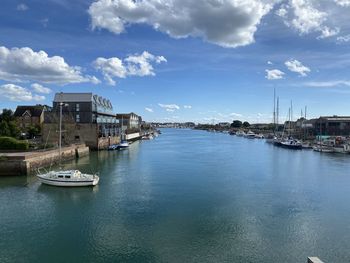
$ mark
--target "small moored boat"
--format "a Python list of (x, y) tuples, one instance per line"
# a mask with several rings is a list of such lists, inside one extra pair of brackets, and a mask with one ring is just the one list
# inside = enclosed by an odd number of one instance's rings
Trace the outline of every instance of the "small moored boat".
[(41, 182), (48, 185), (59, 186), (71, 187), (86, 186), (94, 186), (98, 184), (99, 180), (99, 176), (98, 176), (94, 174), (86, 174), (82, 173), (78, 170), (64, 170), (60, 171), (51, 171), (47, 173), (43, 174), (38, 174), (37, 176)]

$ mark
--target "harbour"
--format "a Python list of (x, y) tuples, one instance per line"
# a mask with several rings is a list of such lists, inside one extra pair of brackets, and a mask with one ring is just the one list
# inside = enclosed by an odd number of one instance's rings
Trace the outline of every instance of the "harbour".
[(153, 140), (136, 141), (125, 151), (93, 151), (87, 156), (63, 163), (65, 169), (77, 168), (83, 172), (89, 173), (99, 170), (100, 184), (92, 188), (59, 188), (40, 184), (35, 175), (2, 177), (0, 183), (0, 199), (3, 204), (0, 208), (0, 230), (2, 234), (0, 241), (0, 262), (21, 261), (24, 257), (27, 262), (49, 261), (54, 262), (70, 261), (79, 262), (94, 261), (135, 262), (139, 261), (166, 262), (306, 262), (308, 257), (316, 255), (325, 262), (345, 262), (350, 258), (348, 242), (350, 235), (348, 226), (350, 211), (347, 201), (350, 179), (348, 172), (350, 165), (348, 155), (334, 155), (322, 154), (312, 151), (297, 151), (276, 147), (261, 140), (251, 140), (226, 134), (186, 129), (162, 129), (162, 135)]

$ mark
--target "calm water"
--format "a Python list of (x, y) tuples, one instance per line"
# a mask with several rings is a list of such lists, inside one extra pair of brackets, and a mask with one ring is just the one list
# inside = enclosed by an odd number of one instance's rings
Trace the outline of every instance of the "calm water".
[(167, 129), (156, 140), (133, 143), (130, 149), (120, 152), (107, 152), (93, 153), (88, 157), (67, 165), (88, 172), (99, 170), (101, 174), (100, 184), (94, 188), (59, 188), (42, 185), (33, 177), (0, 178), (0, 262), (270, 262), (306, 262), (306, 257), (316, 255), (328, 262), (350, 262), (350, 156), (321, 154), (310, 151), (294, 151), (277, 148), (260, 141), (234, 137), (224, 134), (217, 134), (200, 131)]

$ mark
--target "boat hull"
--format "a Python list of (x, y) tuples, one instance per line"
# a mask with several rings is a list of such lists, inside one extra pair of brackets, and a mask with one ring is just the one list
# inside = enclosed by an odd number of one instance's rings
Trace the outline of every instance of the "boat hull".
[(41, 183), (48, 185), (64, 187), (76, 187), (93, 186), (97, 185), (99, 181), (99, 177), (97, 176), (92, 180), (88, 180), (80, 181), (78, 180), (74, 181), (70, 181), (54, 179), (45, 178), (41, 176), (38, 175), (38, 177)]

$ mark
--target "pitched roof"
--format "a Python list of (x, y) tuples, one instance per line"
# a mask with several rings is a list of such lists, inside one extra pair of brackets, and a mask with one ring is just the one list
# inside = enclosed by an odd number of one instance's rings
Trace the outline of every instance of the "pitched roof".
[(15, 117), (19, 117), (23, 116), (23, 114), (27, 111), (29, 112), (32, 117), (40, 117), (45, 108), (45, 106), (43, 105), (30, 105), (28, 106), (17, 106), (16, 110), (14, 114)]

